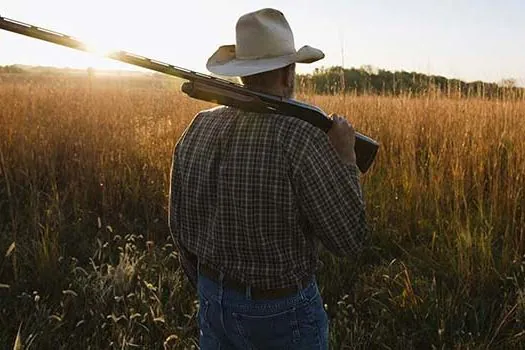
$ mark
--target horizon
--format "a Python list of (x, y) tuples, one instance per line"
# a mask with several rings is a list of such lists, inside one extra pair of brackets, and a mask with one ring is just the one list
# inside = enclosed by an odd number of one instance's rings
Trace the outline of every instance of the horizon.
[[(120, 69), (88, 67), (74, 68), (76, 67), (64, 67), (54, 66), (32, 65), (20, 64), (14, 63), (16, 64), (4, 65), (0, 65), (0, 68), (12, 66), (28, 70), (27, 73), (31, 73), (31, 70), (46, 69), (54, 69), (74, 72), (76, 74), (87, 72), (88, 69), (92, 69), (94, 73), (100, 73), (104, 75), (118, 75), (118, 74), (122, 75), (137, 76), (141, 75), (145, 76), (158, 75), (180, 79), (176, 77), (159, 72), (139, 67), (126, 64), (124, 64), (130, 67), (126, 69)], [(384, 70), (389, 71), (392, 73), (399, 73), (403, 72), (411, 74), (424, 74), (430, 77), (443, 77), (450, 81), (458, 78), (436, 75), (413, 71), (393, 71), (379, 67), (372, 67), (373, 71), (372, 74), (377, 74), (376, 70)], [(465, 80), (457, 79), (465, 83), (474, 83), (481, 82), (487, 84), (498, 84), (501, 82), (493, 82), (478, 80)], [(298, 72), (297, 75), (313, 74), (313, 70), (309, 72)], [(521, 88), (525, 88), (525, 84), (522, 84), (516, 81), (516, 87)], [(344, 67), (345, 70), (356, 69), (361, 69), (364, 67)], [(314, 69), (328, 69), (337, 66), (331, 66), (327, 67), (321, 66)], [(215, 76), (214, 74), (207, 72), (208, 75)], [(217, 76), (224, 79), (229, 77)]]
[[(348, 4), (341, 0), (337, 0), (324, 4), (310, 2), (298, 8), (292, 1), (257, 1), (247, 4), (238, 0), (230, 1), (230, 6), (202, 0), (184, 4), (183, 10), (166, 1), (152, 0), (147, 7), (134, 7), (121, 0), (110, 3), (94, 0), (88, 4), (71, 4), (61, 0), (48, 0), (44, 6), (30, 0), (7, 0), (0, 15), (13, 19), (76, 37), (87, 42), (144, 55), (198, 72), (209, 73), (205, 68), (205, 61), (219, 45), (232, 43), (235, 39), (235, 23), (242, 14), (264, 7), (275, 7), (284, 13), (293, 30), (297, 49), (304, 45), (316, 46), (326, 53), (325, 59), (310, 65), (297, 65), (297, 73), (312, 73), (315, 68), (337, 66), (357, 68), (368, 65), (384, 70), (414, 72), (470, 82), (475, 81), (498, 83), (505, 79), (515, 79), (519, 86), (525, 86), (525, 53), (515, 43), (525, 35), (525, 25), (518, 14), (525, 12), (525, 5), (518, 0), (506, 0), (505, 6), (487, 1), (465, 0), (459, 3), (449, 1), (421, 4), (413, 0), (407, 0), (392, 4), (385, 0), (372, 3), (359, 1)], [(91, 67), (96, 69), (133, 71), (141, 69), (125, 64), (0, 30), (0, 65), (15, 64), (80, 69)], [(311, 11), (317, 14), (312, 22)], [(195, 17), (181, 13), (195, 13)]]

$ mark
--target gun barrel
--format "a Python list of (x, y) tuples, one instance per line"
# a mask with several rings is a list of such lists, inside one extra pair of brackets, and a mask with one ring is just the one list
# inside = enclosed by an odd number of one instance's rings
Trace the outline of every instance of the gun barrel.
[[(57, 32), (10, 19), (0, 17), (0, 28), (15, 33), (74, 49), (92, 53), (100, 53), (90, 46), (83, 42), (73, 37)], [(125, 51), (116, 50), (114, 51), (103, 52), (103, 56), (119, 61), (151, 70), (185, 79), (191, 79), (200, 73), (195, 72), (169, 64)]]

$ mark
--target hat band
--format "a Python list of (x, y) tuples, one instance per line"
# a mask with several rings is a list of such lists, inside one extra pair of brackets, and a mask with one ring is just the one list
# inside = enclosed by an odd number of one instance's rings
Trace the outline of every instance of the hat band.
[(293, 55), (297, 53), (297, 51), (292, 51), (294, 52), (280, 54), (276, 55), (267, 55), (261, 56), (257, 55), (249, 56), (237, 56), (236, 54), (236, 59), (241, 60), (251, 60), (268, 59), (282, 57)]

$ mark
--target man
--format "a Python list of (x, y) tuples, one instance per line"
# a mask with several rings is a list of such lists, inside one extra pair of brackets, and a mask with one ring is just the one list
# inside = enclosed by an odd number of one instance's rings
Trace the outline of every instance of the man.
[[(200, 341), (201, 349), (326, 349), (328, 345), (328, 320), (315, 278), (318, 267), (318, 241), (337, 256), (356, 256), (367, 239), (365, 212), (354, 151), (355, 131), (345, 118), (333, 115), (333, 126), (327, 134), (301, 119), (279, 115), (250, 113), (227, 107), (219, 107), (198, 113), (178, 142), (174, 152), (170, 196), (170, 228), (188, 271), (194, 269), (187, 264), (192, 258), (198, 262), (198, 280)], [(207, 68), (214, 73), (226, 76), (240, 76), (244, 84), (251, 89), (291, 99), (294, 89), (295, 63), (309, 63), (324, 58), (324, 53), (307, 45), (296, 52), (292, 32), (282, 13), (272, 9), (264, 9), (241, 16), (236, 27), (236, 45), (220, 47), (208, 61)]]

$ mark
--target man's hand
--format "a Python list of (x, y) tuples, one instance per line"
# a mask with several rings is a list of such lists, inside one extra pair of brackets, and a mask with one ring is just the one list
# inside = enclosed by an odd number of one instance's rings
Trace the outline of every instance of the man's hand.
[(333, 125), (327, 133), (330, 141), (343, 161), (347, 164), (356, 164), (356, 157), (354, 148), (355, 146), (355, 131), (352, 125), (347, 121), (345, 117), (339, 116), (335, 114), (329, 115), (333, 121)]

